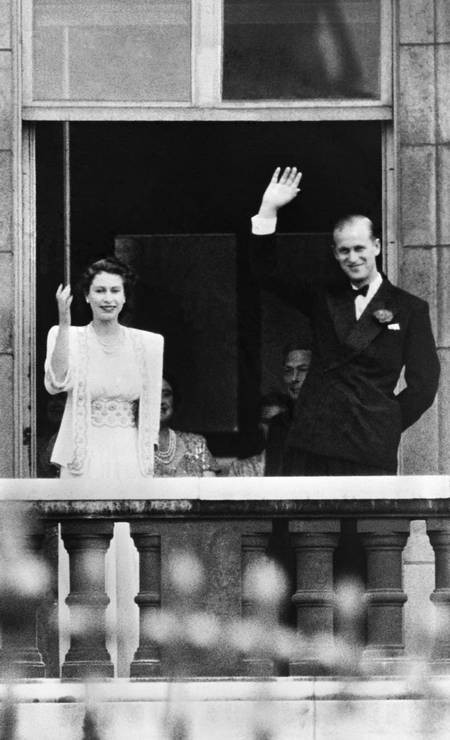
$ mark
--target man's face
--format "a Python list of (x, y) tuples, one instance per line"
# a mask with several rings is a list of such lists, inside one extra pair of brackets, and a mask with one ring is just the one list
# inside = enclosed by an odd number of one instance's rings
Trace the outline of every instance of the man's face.
[(309, 368), (311, 360), (311, 350), (297, 349), (289, 352), (286, 357), (283, 369), (283, 379), (285, 383), (289, 397), (293, 400), (297, 399)]
[(366, 220), (362, 219), (350, 223), (334, 232), (334, 255), (341, 268), (354, 286), (360, 287), (371, 282), (377, 271), (376, 258), (380, 251), (380, 240), (371, 236), (370, 227)]

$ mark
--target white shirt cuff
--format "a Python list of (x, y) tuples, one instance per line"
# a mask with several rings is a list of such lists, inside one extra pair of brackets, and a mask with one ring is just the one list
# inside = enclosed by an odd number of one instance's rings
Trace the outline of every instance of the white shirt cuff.
[(258, 215), (256, 215), (251, 218), (252, 228), (252, 233), (256, 235), (268, 235), (273, 233), (276, 231), (277, 219), (276, 217), (271, 217), (269, 218)]

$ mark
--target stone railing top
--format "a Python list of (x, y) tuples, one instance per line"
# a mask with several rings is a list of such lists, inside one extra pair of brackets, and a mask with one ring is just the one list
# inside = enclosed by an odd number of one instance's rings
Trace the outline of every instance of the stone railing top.
[(272, 501), (348, 501), (411, 500), (450, 499), (450, 476), (374, 476), (370, 477), (255, 478), (154, 478), (147, 481), (131, 481), (125, 484), (102, 480), (16, 479), (0, 479), (0, 500), (33, 501), (114, 501), (118, 500), (149, 501), (203, 501), (207, 502)]
[[(276, 677), (260, 679), (252, 677), (207, 678), (173, 679), (155, 679), (134, 682), (126, 678), (92, 682), (87, 685), (80, 682), (61, 681), (57, 679), (39, 679), (13, 683), (14, 700), (19, 703), (46, 703), (46, 712), (51, 704), (80, 703), (85, 702), (88, 695), (91, 702), (168, 702), (168, 685), (175, 685), (184, 702), (212, 701), (216, 702), (245, 701), (272, 701), (327, 700), (331, 699), (345, 701), (358, 700), (429, 699), (447, 699), (450, 695), (450, 680), (448, 676), (434, 676), (428, 678), (421, 691), (406, 677), (375, 677), (365, 680), (353, 680), (338, 677), (334, 678)], [(11, 690), (11, 686), (0, 684), (0, 701)]]

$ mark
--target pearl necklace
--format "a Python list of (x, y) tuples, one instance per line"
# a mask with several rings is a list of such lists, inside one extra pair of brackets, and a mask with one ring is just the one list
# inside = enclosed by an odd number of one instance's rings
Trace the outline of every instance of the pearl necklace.
[(120, 348), (123, 344), (123, 339), (124, 331), (122, 326), (120, 326), (119, 330), (113, 338), (109, 340), (104, 338), (101, 338), (95, 330), (93, 324), (89, 325), (96, 340), (102, 349), (105, 354), (113, 354), (117, 353)]
[(160, 463), (166, 465), (170, 464), (173, 460), (175, 456), (176, 448), (176, 444), (177, 440), (175, 431), (169, 428), (169, 440), (167, 449), (163, 452), (159, 447), (155, 454), (155, 459)]

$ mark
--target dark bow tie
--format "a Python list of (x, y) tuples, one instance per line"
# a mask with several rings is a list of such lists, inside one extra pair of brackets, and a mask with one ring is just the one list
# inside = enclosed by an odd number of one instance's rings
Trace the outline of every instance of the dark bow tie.
[(356, 299), (356, 297), (360, 295), (366, 297), (368, 292), (369, 286), (370, 285), (365, 285), (361, 287), (357, 289), (356, 289), (352, 287), (351, 290), (353, 298)]

